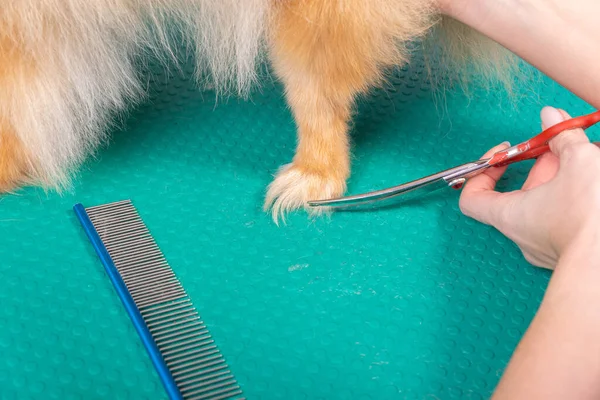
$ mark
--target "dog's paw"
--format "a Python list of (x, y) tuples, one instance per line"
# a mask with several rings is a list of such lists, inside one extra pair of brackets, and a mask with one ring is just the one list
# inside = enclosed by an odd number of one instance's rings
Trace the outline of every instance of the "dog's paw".
[(308, 201), (326, 199), (338, 197), (343, 195), (346, 189), (346, 180), (344, 176), (339, 176), (333, 173), (326, 171), (319, 172), (307, 171), (293, 164), (289, 164), (282, 167), (279, 171), (274, 181), (269, 185), (264, 207), (265, 211), (271, 210), (272, 216), (276, 224), (280, 219), (285, 222), (285, 217), (288, 212), (304, 207), (312, 215), (320, 215), (325, 209), (321, 207), (308, 207)]

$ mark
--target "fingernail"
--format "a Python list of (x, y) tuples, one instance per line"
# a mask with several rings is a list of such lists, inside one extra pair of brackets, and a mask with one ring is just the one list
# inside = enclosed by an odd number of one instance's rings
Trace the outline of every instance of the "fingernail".
[(555, 108), (551, 107), (544, 107), (541, 112), (541, 116), (542, 122), (543, 127), (548, 128), (553, 126), (559, 123), (564, 121), (565, 119), (561, 113)]
[(509, 141), (505, 141), (501, 143), (500, 146), (506, 147), (510, 147), (511, 145)]

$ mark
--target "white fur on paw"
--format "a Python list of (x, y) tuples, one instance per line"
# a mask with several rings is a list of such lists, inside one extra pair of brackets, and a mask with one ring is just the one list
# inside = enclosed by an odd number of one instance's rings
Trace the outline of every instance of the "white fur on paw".
[(278, 224), (279, 217), (285, 223), (285, 215), (289, 212), (304, 207), (313, 215), (322, 213), (325, 207), (308, 207), (308, 201), (326, 199), (342, 196), (346, 189), (346, 184), (345, 179), (336, 177), (305, 172), (291, 164), (282, 167), (279, 171), (275, 179), (269, 186), (264, 206), (265, 210), (271, 209), (273, 219)]

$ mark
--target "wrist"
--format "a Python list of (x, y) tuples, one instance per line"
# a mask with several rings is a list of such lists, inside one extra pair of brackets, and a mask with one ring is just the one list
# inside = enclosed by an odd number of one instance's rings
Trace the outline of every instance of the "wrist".
[(597, 360), (600, 353), (600, 306), (600, 248), (598, 241), (600, 230), (590, 224), (584, 228), (564, 250), (558, 265), (553, 275), (539, 310), (516, 350), (494, 395), (494, 399), (534, 398), (553, 399), (597, 399), (600, 395), (600, 364)]
[(585, 221), (577, 231), (573, 234), (572, 239), (561, 252), (559, 263), (566, 266), (575, 264), (590, 265), (600, 262), (600, 212), (595, 212), (595, 210), (590, 210), (585, 217)]
[[(546, 294), (545, 302), (557, 303), (567, 308), (575, 305), (582, 310), (590, 306), (595, 314), (600, 308), (600, 292), (598, 288), (600, 284), (600, 227), (595, 223), (590, 223), (579, 231), (570, 243), (562, 251), (557, 265)], [(590, 218), (592, 222), (599, 220)]]

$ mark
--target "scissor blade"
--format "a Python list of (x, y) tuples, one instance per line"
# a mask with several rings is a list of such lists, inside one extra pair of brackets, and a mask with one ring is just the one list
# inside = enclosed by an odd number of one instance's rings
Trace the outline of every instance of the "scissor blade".
[(310, 201), (307, 203), (312, 207), (326, 206), (330, 207), (353, 206), (386, 200), (406, 193), (425, 188), (433, 190), (437, 190), (448, 185), (442, 177), (420, 184), (416, 181), (411, 182), (386, 189), (367, 193), (349, 196), (333, 199)]
[(329, 207), (352, 206), (385, 200), (414, 191), (418, 189), (428, 192), (434, 191), (447, 186), (451, 181), (457, 177), (461, 177), (463, 173), (471, 172), (475, 169), (479, 169), (483, 167), (484, 160), (474, 162), (465, 164), (422, 178), (403, 184), (378, 191), (332, 199), (308, 201), (308, 205), (312, 207), (320, 207), (325, 206)]

